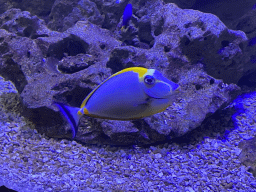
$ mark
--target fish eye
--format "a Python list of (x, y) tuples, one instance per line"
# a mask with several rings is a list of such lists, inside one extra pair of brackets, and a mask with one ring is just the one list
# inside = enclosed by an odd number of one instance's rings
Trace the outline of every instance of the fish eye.
[(149, 85), (151, 85), (155, 83), (155, 78), (153, 76), (147, 75), (146, 75), (144, 79), (144, 82)]

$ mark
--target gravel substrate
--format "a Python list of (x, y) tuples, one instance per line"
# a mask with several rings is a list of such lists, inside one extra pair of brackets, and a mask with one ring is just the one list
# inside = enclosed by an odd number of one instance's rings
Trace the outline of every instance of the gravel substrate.
[(228, 134), (227, 140), (223, 141), (218, 139), (206, 138), (202, 142), (192, 145), (165, 144), (161, 146), (152, 146), (147, 148), (133, 147), (90, 146), (82, 145), (74, 141), (51, 139), (39, 134), (34, 130), (29, 128), (27, 124), (22, 117), (17, 116), (13, 121), (9, 121), (7, 116), (2, 115), (0, 123), (0, 186), (4, 185), (9, 188), (19, 191), (102, 191), (184, 191), (192, 192), (196, 191), (256, 191), (256, 181), (252, 174), (246, 171), (249, 169), (240, 163), (238, 157), (241, 151), (237, 146), (241, 140), (252, 138), (256, 135), (256, 125), (255, 121), (256, 107), (256, 94), (250, 96), (236, 101), (242, 103), (246, 110), (239, 114), (234, 118), (238, 127)]

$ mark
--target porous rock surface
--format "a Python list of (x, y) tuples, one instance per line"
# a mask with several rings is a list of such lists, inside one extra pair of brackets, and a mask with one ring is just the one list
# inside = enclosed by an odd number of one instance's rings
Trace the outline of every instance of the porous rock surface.
[(155, 68), (164, 73), (167, 77), (180, 85), (181, 93), (174, 96), (173, 103), (165, 112), (136, 121), (127, 122), (102, 120), (82, 117), (79, 130), (76, 140), (93, 143), (109, 141), (119, 144), (147, 144), (165, 140), (180, 136), (198, 127), (205, 118), (230, 101), (232, 92), (239, 89), (235, 84), (246, 72), (247, 63), (242, 61), (246, 60), (249, 55), (243, 55), (240, 45), (246, 42), (247, 38), (243, 32), (230, 30), (214, 15), (192, 10), (183, 10), (172, 4), (164, 4), (160, 1), (155, 0), (153, 4), (147, 3), (138, 11), (135, 7), (135, 12), (138, 17), (131, 21), (127, 31), (122, 33), (119, 26), (105, 30), (98, 25), (93, 24), (88, 20), (80, 21), (63, 32), (53, 31), (47, 28), (45, 22), (28, 12), (15, 9), (10, 9), (1, 15), (2, 20), (0, 33), (1, 43), (1, 58), (0, 74), (5, 78), (13, 82), (21, 96), (25, 109), (22, 114), (35, 124), (38, 131), (52, 137), (70, 138), (69, 128), (55, 107), (51, 105), (53, 101), (67, 103), (73, 106), (79, 106), (86, 95), (105, 79), (112, 74), (124, 68), (135, 66), (143, 66), (149, 68)]
[(251, 90), (251, 91), (255, 90), (256, 84), (256, 72), (254, 67), (256, 63), (256, 13), (256, 9), (253, 9), (247, 12), (247, 13), (237, 20), (233, 21), (231, 28), (236, 30), (240, 30), (244, 31), (248, 39), (246, 46), (244, 46), (244, 54), (246, 54), (248, 59), (248, 63), (251, 65), (247, 65), (247, 71), (239, 81), (238, 84), (241, 87), (246, 90)]
[[(74, 1), (70, 0), (60, 1), (13, 1), (8, 0), (0, 2), (0, 76), (0, 97), (0, 184), (17, 191), (176, 191), (256, 191), (255, 170), (255, 156), (256, 118), (256, 93), (243, 97), (226, 106), (234, 96), (233, 92), (238, 89), (236, 82), (245, 90), (255, 90), (255, 71), (253, 38), (255, 34), (254, 19), (254, 10), (235, 24), (233, 29), (246, 32), (228, 30), (218, 18), (213, 15), (191, 10), (182, 10), (172, 4), (165, 5), (162, 1), (130, 0), (134, 8), (134, 16), (131, 20), (127, 31), (121, 32), (120, 28), (122, 12), (128, 0), (117, 4), (113, 1)], [(52, 101), (60, 101), (77, 107), (88, 93), (110, 75), (124, 68), (132, 66), (140, 66), (156, 68), (181, 86), (180, 94), (175, 96), (172, 104), (165, 112), (137, 121), (109, 121), (85, 117), (81, 119), (79, 130), (76, 141), (71, 141), (69, 129), (57, 109), (51, 106)], [(150, 148), (133, 145), (129, 147), (106, 145), (81, 145), (80, 141), (88, 143), (150, 144)], [(192, 7), (199, 1), (176, 0), (185, 6)], [(166, 141), (173, 142), (155, 146), (151, 143)], [(69, 11), (67, 15), (62, 15), (62, 10)], [(22, 9), (9, 9), (15, 6)]]

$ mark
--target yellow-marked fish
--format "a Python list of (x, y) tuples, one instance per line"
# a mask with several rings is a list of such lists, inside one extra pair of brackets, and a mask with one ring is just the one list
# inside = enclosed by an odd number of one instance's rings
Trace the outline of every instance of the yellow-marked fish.
[(123, 19), (122, 26), (121, 30), (124, 31), (128, 25), (130, 20), (132, 16), (132, 4), (127, 4), (123, 13)]
[(179, 86), (179, 85), (167, 79), (158, 71), (154, 69), (148, 69), (140, 67), (130, 67), (132, 68), (127, 68), (114, 74), (99, 85), (86, 97), (79, 108), (69, 106), (59, 103), (55, 103), (69, 122), (72, 128), (73, 138), (76, 136), (79, 120), (82, 115), (86, 115), (92, 117), (116, 120), (131, 120), (145, 117), (164, 111), (170, 104), (173, 93)]

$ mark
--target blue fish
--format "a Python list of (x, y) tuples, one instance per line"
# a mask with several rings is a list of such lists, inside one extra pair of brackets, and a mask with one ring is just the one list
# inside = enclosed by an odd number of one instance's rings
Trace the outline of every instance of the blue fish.
[(158, 71), (154, 69), (148, 69), (140, 67), (130, 67), (132, 68), (127, 68), (114, 74), (99, 85), (85, 98), (80, 107), (81, 108), (68, 106), (61, 103), (54, 103), (71, 125), (72, 133), (74, 138), (78, 130), (78, 126), (79, 120), (82, 115), (98, 118), (117, 120), (133, 120), (149, 116), (164, 111), (169, 106), (172, 101), (173, 92), (178, 89), (179, 85), (167, 79)]
[(132, 4), (127, 4), (124, 10), (123, 15), (123, 19), (122, 26), (121, 30), (125, 29), (127, 27), (130, 20), (132, 16)]

